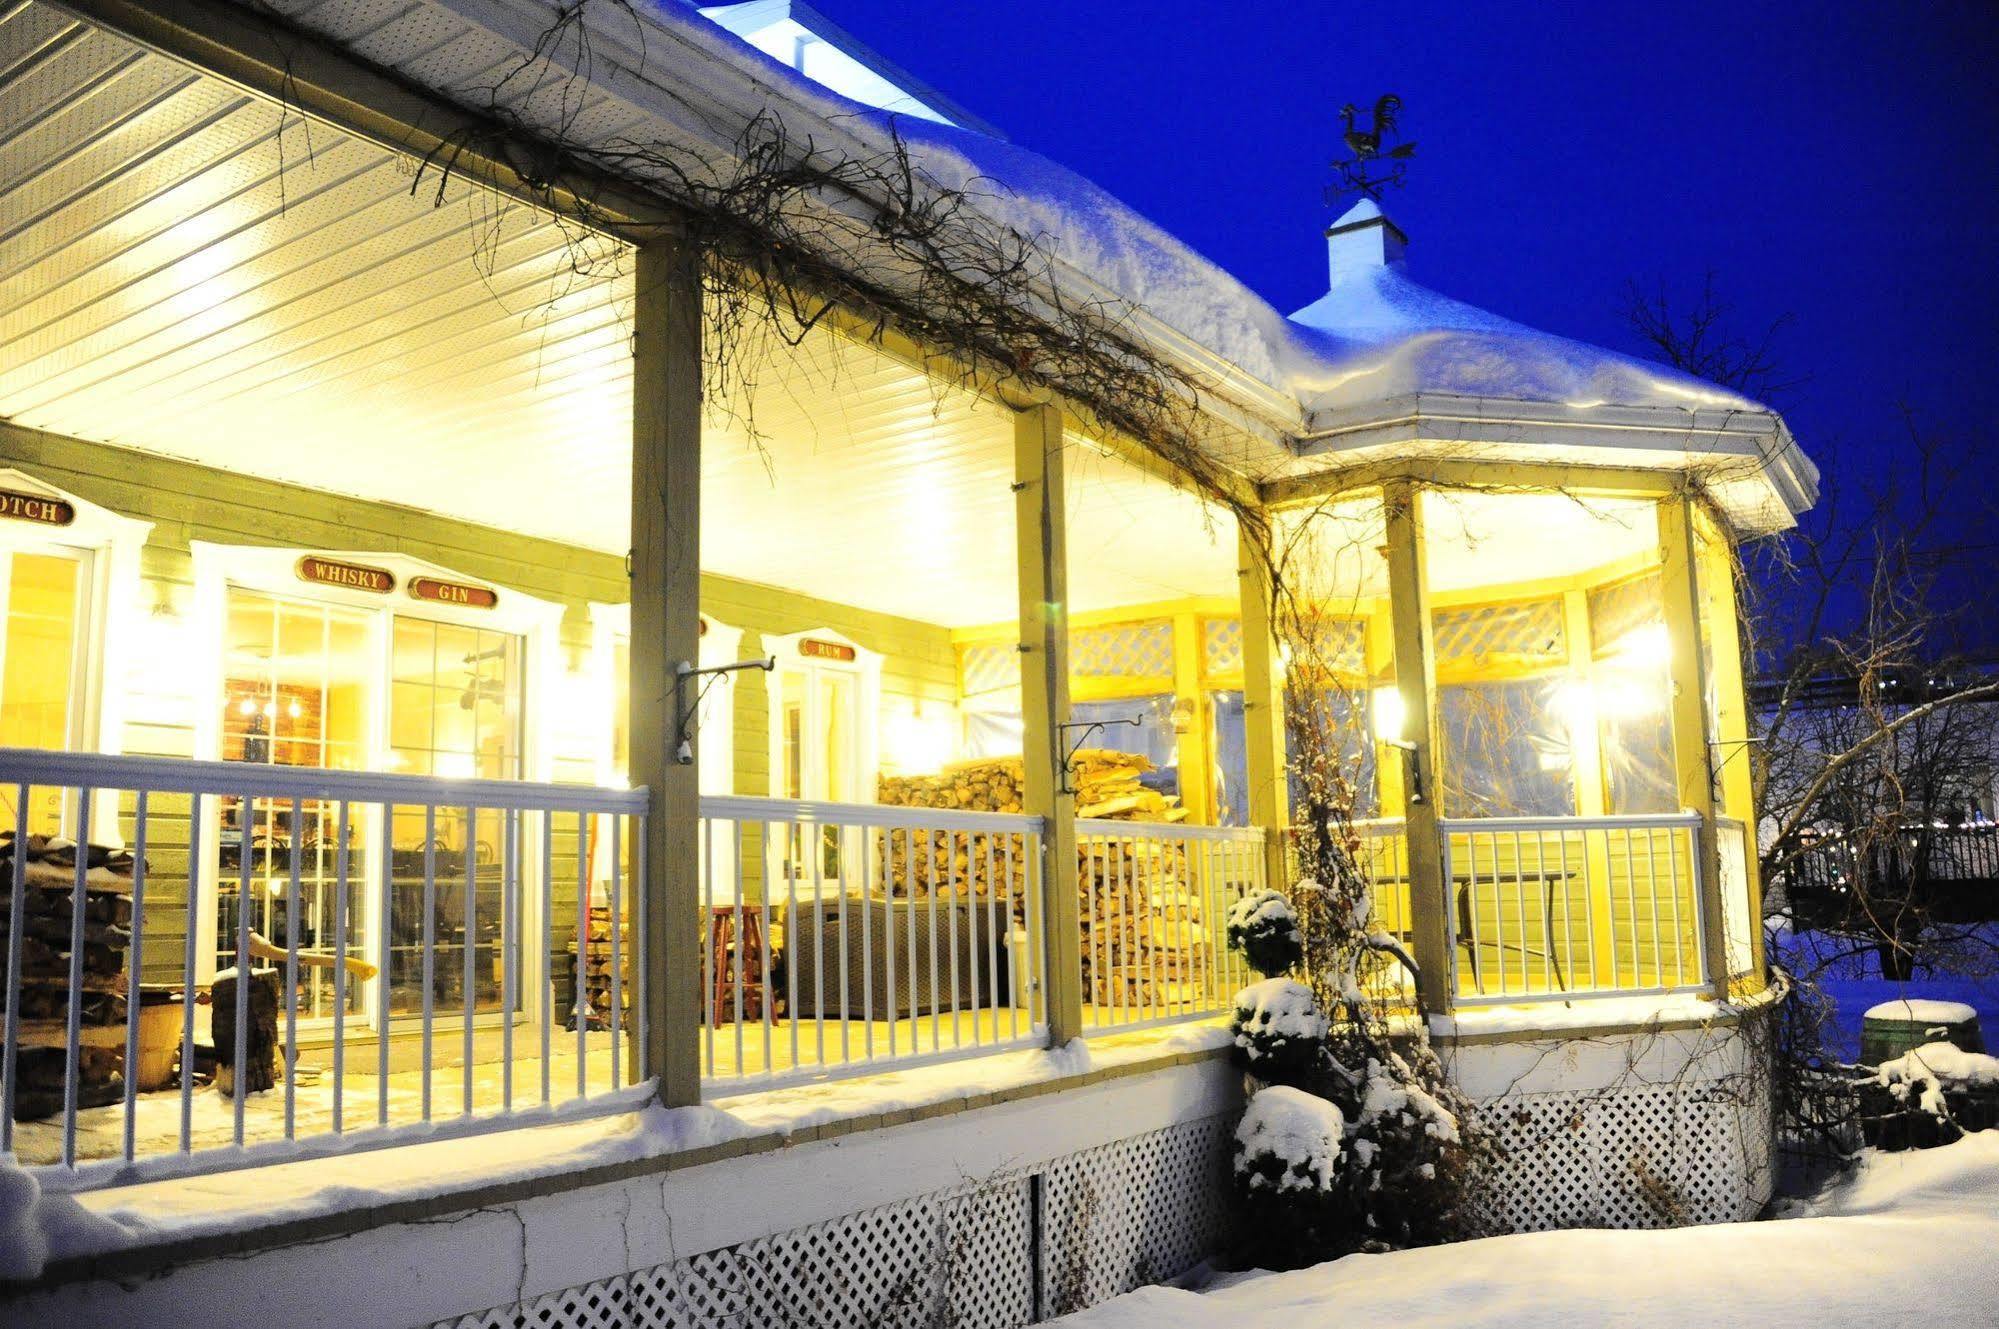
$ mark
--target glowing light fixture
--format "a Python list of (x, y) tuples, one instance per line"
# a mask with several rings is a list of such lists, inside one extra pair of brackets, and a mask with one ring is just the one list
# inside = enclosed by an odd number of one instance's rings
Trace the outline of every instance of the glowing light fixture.
[(1387, 685), (1374, 689), (1372, 700), (1374, 731), (1380, 741), (1392, 744), (1404, 742), (1407, 712), (1403, 696), (1396, 685)]

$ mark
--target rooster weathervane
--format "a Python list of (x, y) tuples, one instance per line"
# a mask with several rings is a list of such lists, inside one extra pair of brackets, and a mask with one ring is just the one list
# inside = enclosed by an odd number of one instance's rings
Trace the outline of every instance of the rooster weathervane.
[(1402, 99), (1393, 94), (1383, 94), (1374, 104), (1370, 127), (1357, 126), (1358, 108), (1348, 103), (1340, 112), (1343, 123), (1343, 143), (1349, 155), (1330, 163), (1339, 179), (1326, 188), (1328, 203), (1343, 194), (1356, 193), (1378, 202), (1385, 187), (1401, 185), (1415, 147), (1414, 142), (1386, 143), (1396, 129)]

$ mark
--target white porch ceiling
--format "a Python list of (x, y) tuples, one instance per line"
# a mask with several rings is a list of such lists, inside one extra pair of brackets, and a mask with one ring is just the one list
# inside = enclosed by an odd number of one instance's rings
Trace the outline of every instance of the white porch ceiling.
[[(367, 499), (388, 501), (617, 554), (627, 547), (630, 400), (629, 271), (604, 240), (583, 237), (601, 261), (578, 272), (575, 230), (455, 180), (443, 189), (394, 154), (297, 116), (36, 2), (0, 9), (0, 416), (24, 425)], [(774, 354), (752, 393), (723, 404), (705, 442), (703, 568), (952, 626), (998, 621), (1015, 613), (1011, 426), (1006, 411), (935, 382), (871, 347), (817, 333), (801, 348)], [(1071, 575), (1078, 609), (1234, 590), (1234, 531), (1210, 523), (1195, 500), (1079, 445), (1071, 450)]]

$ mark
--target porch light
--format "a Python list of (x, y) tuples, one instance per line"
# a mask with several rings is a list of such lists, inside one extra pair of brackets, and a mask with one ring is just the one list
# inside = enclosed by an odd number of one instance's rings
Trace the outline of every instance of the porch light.
[(1407, 717), (1405, 702), (1398, 686), (1388, 685), (1374, 689), (1372, 701), (1375, 734), (1379, 741), (1390, 744), (1398, 744), (1405, 741), (1404, 734)]
[(1663, 623), (1652, 623), (1637, 628), (1625, 634), (1618, 642), (1614, 652), (1621, 662), (1635, 666), (1665, 666), (1670, 662), (1671, 646), (1666, 627)]

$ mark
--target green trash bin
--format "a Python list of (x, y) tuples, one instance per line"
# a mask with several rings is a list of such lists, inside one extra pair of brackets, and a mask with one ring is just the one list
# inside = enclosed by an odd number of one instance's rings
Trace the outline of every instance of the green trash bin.
[(1930, 1042), (1948, 1042), (1967, 1052), (1984, 1052), (1979, 1016), (1974, 1008), (1964, 1003), (1910, 998), (1881, 1003), (1864, 1012), (1859, 1060), (1865, 1065), (1877, 1066)]

